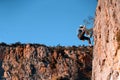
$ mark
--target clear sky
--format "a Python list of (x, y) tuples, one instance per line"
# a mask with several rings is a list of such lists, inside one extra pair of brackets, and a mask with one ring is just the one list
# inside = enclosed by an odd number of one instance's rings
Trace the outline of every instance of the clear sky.
[[(97, 0), (0, 0), (0, 42), (4, 42), (9, 44), (12, 43), (18, 42), (25, 43), (35, 43), (44, 44), (50, 46), (55, 46), (59, 44), (63, 46), (70, 46), (74, 45), (78, 46), (79, 45), (88, 45), (87, 41), (80, 41), (77, 37), (77, 29), (78, 29), (80, 24), (83, 24), (83, 20), (87, 18), (89, 16), (94, 16), (95, 14), (96, 7), (97, 3)], [(91, 26), (86, 26), (89, 27), (93, 27)]]

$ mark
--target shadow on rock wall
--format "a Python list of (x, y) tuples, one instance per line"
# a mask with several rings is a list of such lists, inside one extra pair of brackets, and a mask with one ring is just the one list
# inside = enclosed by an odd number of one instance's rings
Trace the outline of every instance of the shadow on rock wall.
[(0, 45), (0, 80), (2, 79), (3, 80), (4, 72), (4, 68), (3, 70), (2, 65), (4, 57), (4, 48), (6, 47), (1, 47)]
[(3, 78), (4, 73), (4, 69), (2, 67), (2, 61), (0, 59), (0, 80)]

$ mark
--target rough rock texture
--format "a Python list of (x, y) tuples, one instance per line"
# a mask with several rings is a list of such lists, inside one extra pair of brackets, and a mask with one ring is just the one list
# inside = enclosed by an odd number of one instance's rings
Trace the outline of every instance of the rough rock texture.
[(77, 46), (79, 47), (74, 46), (70, 47), (63, 47), (59, 46), (53, 47), (48, 47), (43, 45), (35, 44), (11, 44), (13, 45), (0, 44), (0, 59), (1, 63), (0, 68), (0, 80), (2, 79), (11, 80), (89, 80), (91, 79), (92, 69), (92, 53), (93, 48), (91, 47), (85, 47)]
[(120, 0), (98, 0), (98, 4), (97, 6), (96, 13), (94, 32), (94, 39), (95, 43), (94, 47), (93, 56), (94, 59), (93, 60), (92, 80), (120, 80)]

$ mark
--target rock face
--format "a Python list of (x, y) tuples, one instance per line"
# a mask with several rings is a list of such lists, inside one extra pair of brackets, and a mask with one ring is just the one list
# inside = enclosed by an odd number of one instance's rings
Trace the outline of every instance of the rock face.
[(14, 44), (12, 45), (0, 44), (0, 64), (0, 80), (2, 79), (11, 80), (89, 80), (91, 79), (92, 63), (92, 58), (93, 48), (91, 47), (80, 47), (82, 46), (77, 47), (73, 46), (74, 47), (63, 47), (59, 46), (55, 47), (48, 47), (43, 45), (35, 44)]
[(97, 4), (96, 14), (94, 32), (94, 40), (95, 42), (93, 54), (93, 61), (92, 80), (120, 80), (120, 0), (98, 0), (98, 6)]

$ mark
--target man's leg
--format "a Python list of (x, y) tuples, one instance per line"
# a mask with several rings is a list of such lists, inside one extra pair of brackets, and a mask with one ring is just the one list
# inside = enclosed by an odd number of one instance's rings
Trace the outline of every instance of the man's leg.
[(83, 36), (84, 40), (87, 40), (89, 44), (90, 45), (91, 45), (91, 41), (89, 37), (84, 36), (84, 38)]

